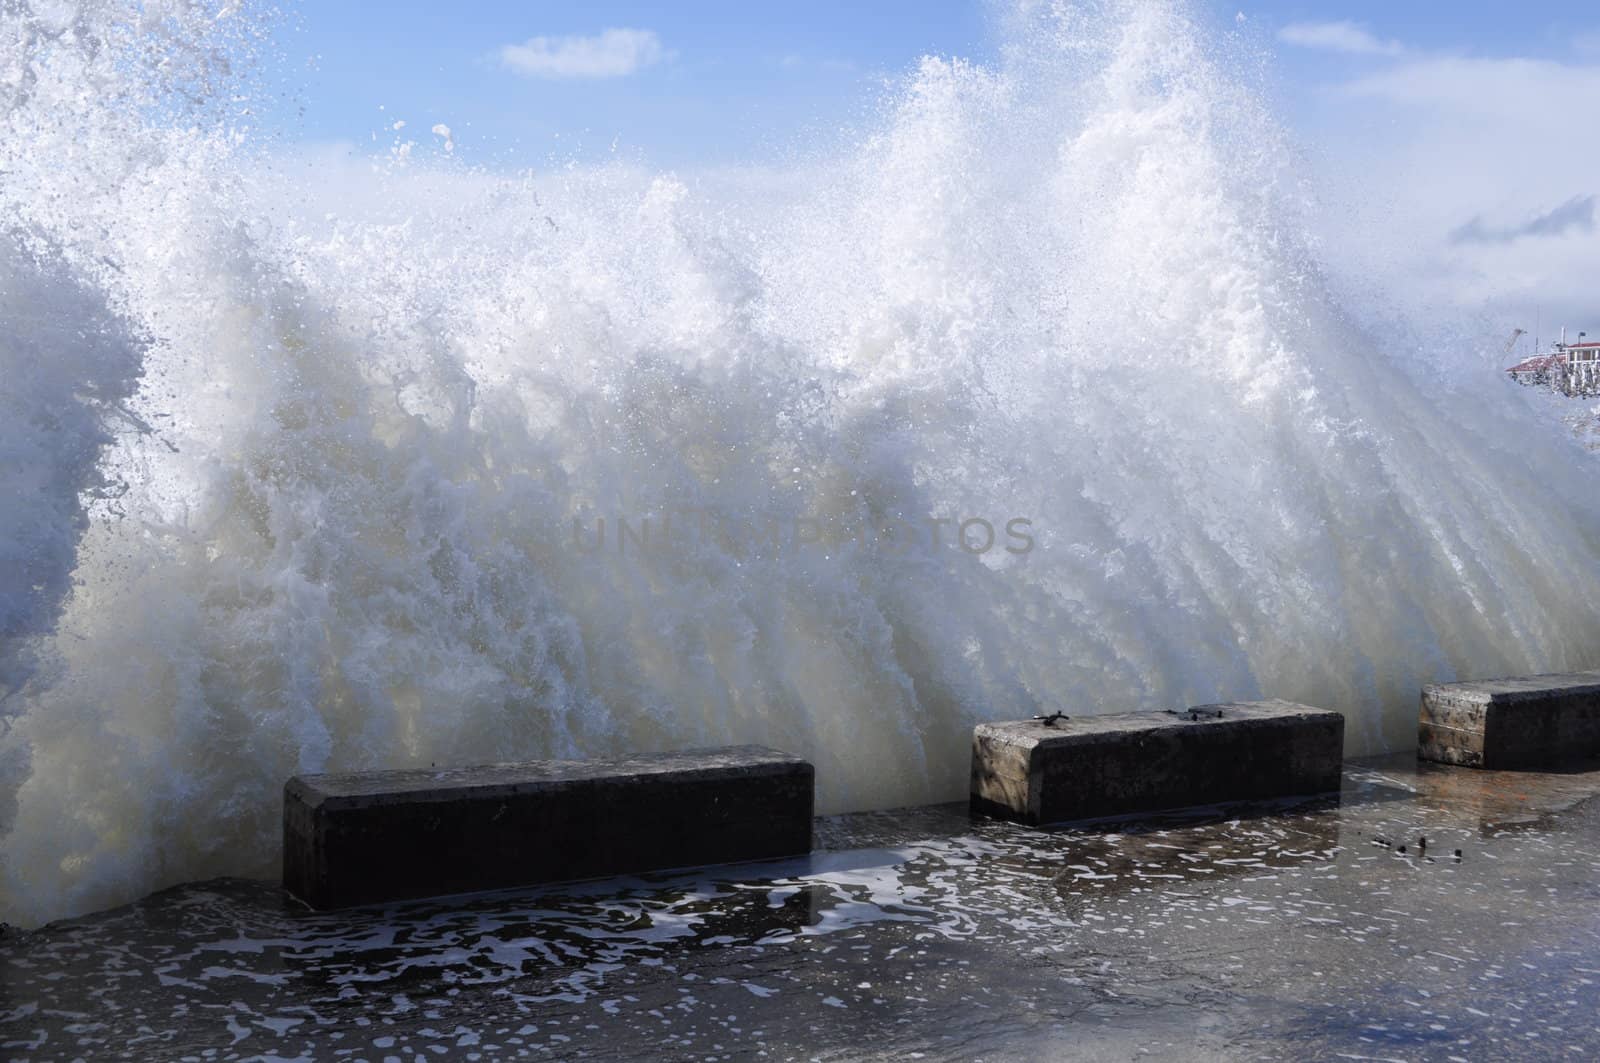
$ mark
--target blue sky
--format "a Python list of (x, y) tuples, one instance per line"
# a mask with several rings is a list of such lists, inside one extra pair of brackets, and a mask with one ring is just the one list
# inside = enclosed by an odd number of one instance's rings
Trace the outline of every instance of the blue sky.
[[(781, 150), (814, 127), (831, 127), (860, 118), (884, 76), (903, 72), (924, 53), (987, 55), (988, 31), (983, 4), (931, 4), (893, 0), (866, 5), (823, 3), (756, 5), (732, 2), (657, 4), (474, 3), (456, 6), (417, 2), (395, 3), (378, 16), (348, 4), (304, 5), (284, 39), (289, 58), (317, 57), (302, 78), (305, 113), (299, 131), (303, 139), (367, 141), (399, 119), (426, 129), (441, 121), (450, 126), (463, 156), (479, 162), (538, 163), (553, 155), (592, 156), (618, 146), (664, 164), (739, 161)], [(609, 28), (650, 34), (660, 50), (625, 73), (533, 72), (506, 61), (503, 49), (545, 37), (553, 54), (583, 38), (596, 39)]]
[[(282, 39), (287, 80), (296, 85), (302, 114), (275, 118), (282, 134), (291, 140), (382, 143), (394, 139), (393, 122), (405, 120), (408, 137), (446, 123), (462, 158), (482, 164), (534, 165), (555, 157), (596, 157), (616, 145), (628, 155), (663, 165), (736, 162), (767, 157), (866, 115), (884, 78), (902, 74), (924, 53), (993, 59), (991, 0), (764, 3), (695, 0), (670, 4), (465, 2), (456, 4), (402, 0), (381, 9), (345, 2), (299, 4)], [(1424, 3), (1362, 2), (1224, 3), (1202, 0), (1198, 9), (1217, 26), (1231, 27), (1241, 11), (1253, 32), (1276, 47), (1285, 105), (1313, 123), (1328, 117), (1314, 105), (1318, 87), (1408, 52), (1600, 60), (1600, 11), (1591, 3)], [(1311, 36), (1311, 48), (1278, 38), (1285, 26), (1344, 26), (1368, 35), (1375, 49), (1363, 53), (1357, 37)], [(634, 36), (601, 38), (607, 29), (630, 31)]]

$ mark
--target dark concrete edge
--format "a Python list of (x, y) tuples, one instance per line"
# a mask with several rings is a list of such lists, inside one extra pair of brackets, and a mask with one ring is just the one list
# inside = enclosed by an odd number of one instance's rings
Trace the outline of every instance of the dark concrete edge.
[(974, 795), (969, 796), (968, 807), (972, 815), (996, 819), (1039, 830), (1086, 830), (1122, 827), (1174, 816), (1189, 816), (1213, 812), (1220, 818), (1235, 818), (1229, 813), (1252, 812), (1251, 819), (1281, 811), (1278, 806), (1290, 807), (1320, 801), (1336, 803), (1344, 791), (1342, 775), (1332, 788), (1184, 805), (1164, 806), (1103, 815), (1061, 820), (1039, 821), (1037, 817), (1021, 815), (1011, 808)]
[[(452, 804), (465, 799), (486, 800), (526, 796), (588, 785), (646, 785), (665, 774), (620, 772), (614, 775), (597, 775), (581, 778), (470, 785), (365, 794), (328, 794), (316, 788), (315, 780), (326, 776), (293, 776), (284, 784), (283, 798), (286, 808), (291, 802), (316, 813), (359, 809), (376, 805), (435, 804)], [(728, 778), (780, 779), (787, 777), (815, 780), (815, 767), (810, 762), (795, 758), (760, 765), (722, 765), (675, 769), (671, 774), (681, 781), (699, 783)]]
[[(1600, 682), (1553, 688), (1507, 691), (1473, 689), (1504, 682), (1536, 680), (1547, 677), (1542, 675), (1519, 675), (1446, 683), (1424, 685), (1420, 694), (1424, 703), (1431, 700), (1473, 707), (1514, 704), (1526, 701), (1554, 698), (1600, 696)], [(1547, 673), (1550, 678), (1582, 673)]]
[(1594, 770), (1600, 766), (1600, 754), (1572, 753), (1557, 752), (1553, 754), (1536, 751), (1485, 755), (1481, 764), (1458, 764), (1454, 766), (1478, 767), (1485, 770), (1533, 774), (1577, 774)]
[[(1288, 716), (1188, 720), (1179, 715), (1159, 725), (1137, 732), (1141, 736), (1154, 736), (1201, 729), (1216, 729), (1232, 724), (1248, 723), (1263, 727), (1296, 724), (1312, 721), (1335, 724), (1342, 730), (1346, 723), (1345, 714), (1336, 710), (1314, 709), (1292, 717)], [(974, 726), (974, 738), (998, 739), (1006, 744), (1036, 750), (1047, 745), (1064, 743), (1088, 745), (1124, 741), (1131, 732), (1111, 730), (1081, 733), (1064, 733), (1035, 736), (999, 729), (996, 725), (1022, 721), (988, 721)], [(1128, 713), (1106, 714), (1097, 718), (1155, 715), (1162, 714), (1162, 710), (1152, 710), (1148, 713)], [(1214, 708), (1218, 705), (1207, 705), (1194, 708)], [(1217, 703), (1223, 707), (1236, 703)]]

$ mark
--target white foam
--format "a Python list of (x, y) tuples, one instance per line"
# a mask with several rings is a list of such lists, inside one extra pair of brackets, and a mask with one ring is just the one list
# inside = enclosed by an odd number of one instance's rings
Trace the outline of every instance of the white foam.
[[(79, 20), (106, 43), (98, 52), (33, 25), (27, 5), (0, 14), (33, 65), (6, 68), (0, 224), (54, 249), (54, 261), (0, 265), (46, 321), (7, 317), (3, 368), (26, 364), (30, 404), (57, 417), (0, 424), (4, 453), (37, 455), (4, 518), (42, 588), (5, 569), (9, 673), (33, 678), (6, 702), (0, 790), (17, 798), (1, 854), (0, 917), (29, 922), (126, 900), (176, 879), (274, 871), (282, 781), (297, 771), (579, 755), (726, 742), (763, 741), (815, 759), (825, 811), (959, 797), (973, 722), (1055, 708), (1082, 713), (1273, 695), (1346, 710), (1353, 753), (1411, 742), (1418, 683), (1457, 675), (1595, 666), (1599, 469), (1526, 403), (1504, 402), (1500, 381), (1423, 379), (1336, 304), (1300, 234), (1303, 193), (1275, 124), (1178, 6), (1111, 3), (1063, 15), (1018, 14), (1002, 66), (928, 59), (904, 80), (874, 135), (847, 151), (778, 171), (668, 176), (615, 165), (520, 179), (421, 164), (409, 150), (370, 166), (287, 168), (242, 136), (218, 57), (253, 47), (259, 28), (175, 4), (154, 29), (90, 3)], [(639, 518), (692, 506), (728, 519), (1031, 518), (1038, 545), (1029, 555), (732, 549), (713, 540), (655, 558), (574, 552), (571, 519)], [(92, 344), (52, 340), (103, 312), (124, 319)]]

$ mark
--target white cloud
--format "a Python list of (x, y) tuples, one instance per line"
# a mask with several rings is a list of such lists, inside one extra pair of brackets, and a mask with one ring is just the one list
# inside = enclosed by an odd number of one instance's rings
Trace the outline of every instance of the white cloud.
[(1344, 90), (1353, 96), (1367, 96), (1420, 108), (1435, 108), (1469, 116), (1494, 115), (1528, 130), (1543, 126), (1550, 134), (1541, 140), (1525, 136), (1518, 141), (1537, 151), (1566, 150), (1576, 137), (1570, 115), (1589, 113), (1600, 101), (1600, 66), (1562, 63), (1542, 59), (1445, 57), (1406, 63), (1350, 82)]
[(1470, 243), (1504, 244), (1527, 238), (1545, 238), (1560, 237), (1570, 233), (1593, 234), (1596, 228), (1596, 194), (1575, 196), (1558, 206), (1514, 224), (1504, 225), (1490, 225), (1482, 215), (1477, 215), (1450, 234), (1450, 242), (1455, 244)]
[(1398, 56), (1405, 52), (1404, 46), (1397, 41), (1379, 39), (1363, 26), (1347, 21), (1317, 23), (1294, 23), (1281, 28), (1278, 38), (1288, 44), (1306, 48), (1360, 55)]
[(593, 36), (534, 37), (521, 44), (509, 44), (502, 47), (499, 54), (502, 65), (523, 76), (553, 79), (570, 78), (606, 78), (626, 76), (671, 57), (654, 31), (628, 28), (609, 28)]
[(1536, 308), (1542, 307), (1545, 324), (1600, 325), (1592, 280), (1600, 247), (1600, 148), (1571, 117), (1600, 111), (1600, 64), (1530, 58), (1409, 55), (1317, 95), (1323, 185), (1329, 192), (1327, 246), (1351, 275), (1382, 280), (1386, 294), (1435, 309), (1503, 313), (1509, 322), (1531, 328)]

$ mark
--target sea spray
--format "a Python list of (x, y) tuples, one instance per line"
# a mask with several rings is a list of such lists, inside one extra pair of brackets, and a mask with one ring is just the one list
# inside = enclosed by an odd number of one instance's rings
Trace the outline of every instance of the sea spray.
[[(825, 811), (959, 798), (973, 722), (1062, 708), (1075, 714), (1274, 695), (1345, 710), (1354, 754), (1412, 742), (1418, 683), (1467, 674), (1597, 665), (1600, 468), (1489, 377), (1445, 387), (1395, 360), (1333, 297), (1303, 232), (1307, 193), (1275, 124), (1220, 44), (1177, 3), (1020, 6), (998, 64), (928, 58), (890, 94), (877, 129), (784, 170), (712, 176), (609, 165), (505, 177), (404, 150), (371, 166), (294, 167), (249, 136), (235, 53), (258, 47), (252, 12), (173, 4), (159, 21), (109, 2), (80, 7), (71, 28), (8, 7), (6, 33), (34, 32), (8, 97), (0, 227), (58, 260), (7, 266), (43, 293), (4, 320), (5, 358), (35, 362), (22, 405), (51, 414), (0, 423), (4, 454), (27, 455), (37, 491), (7, 468), (7, 520), (26, 512), (28, 570), (5, 567), (4, 601), (25, 603), (5, 649), (31, 677), (7, 699), (1, 792), (15, 796), (4, 843), (0, 917), (31, 922), (115, 903), (182, 878), (274, 872), (282, 782), (295, 771), (494, 761), (760, 740), (813, 758)], [(570, 528), (685, 511), (709, 514), (716, 526), (889, 526), (977, 516), (1029, 520), (1031, 551), (769, 549), (708, 534), (660, 551), (577, 551)], [(140, 60), (152, 31), (185, 58), (176, 74)]]

